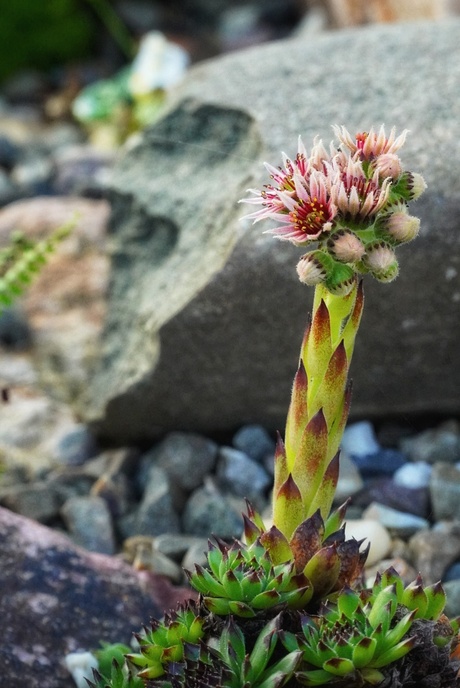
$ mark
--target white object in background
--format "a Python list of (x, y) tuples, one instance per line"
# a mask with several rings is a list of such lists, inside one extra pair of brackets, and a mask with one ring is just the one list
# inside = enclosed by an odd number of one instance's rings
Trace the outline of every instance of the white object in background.
[(428, 487), (430, 483), (430, 479), (432, 471), (432, 466), (426, 462), (422, 461), (415, 462), (409, 462), (397, 469), (393, 476), (394, 483), (400, 486), (413, 489)]
[(92, 670), (98, 668), (98, 662), (95, 656), (91, 652), (72, 652), (65, 656), (65, 665), (72, 676), (77, 688), (88, 688), (87, 677), (90, 681), (93, 676)]
[(347, 539), (354, 538), (359, 541), (365, 539), (361, 547), (361, 552), (370, 541), (370, 549), (368, 557), (366, 561), (366, 566), (370, 566), (382, 560), (389, 554), (391, 547), (391, 538), (386, 528), (376, 520), (367, 520), (350, 520), (346, 521), (346, 528), (345, 530)]
[(367, 421), (362, 421), (353, 424), (346, 427), (341, 444), (342, 449), (350, 456), (362, 457), (375, 454), (381, 449), (376, 439), (373, 427), (371, 423)]
[(190, 59), (188, 53), (178, 45), (167, 40), (161, 32), (155, 31), (145, 34), (141, 40), (138, 52), (132, 64), (129, 85), (130, 92), (135, 97), (142, 97), (157, 89), (166, 89), (173, 86), (181, 80), (189, 64)]

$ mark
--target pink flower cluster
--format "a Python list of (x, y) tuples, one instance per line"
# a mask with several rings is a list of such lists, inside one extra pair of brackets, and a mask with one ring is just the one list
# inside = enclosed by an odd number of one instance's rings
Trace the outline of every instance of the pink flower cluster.
[(244, 201), (263, 207), (246, 217), (256, 222), (269, 217), (279, 223), (277, 227), (267, 231), (276, 237), (301, 246), (320, 239), (344, 221), (356, 223), (368, 222), (378, 214), (388, 203), (392, 182), (401, 175), (401, 164), (396, 152), (404, 143), (407, 131), (396, 137), (394, 128), (387, 139), (383, 125), (378, 132), (358, 133), (354, 139), (344, 127), (334, 126), (334, 131), (341, 144), (337, 150), (332, 143), (328, 152), (320, 141), (315, 141), (309, 157), (302, 141), (299, 136), (298, 152), (294, 161), (285, 156), (283, 167), (276, 168), (266, 163), (266, 167), (273, 181), (261, 190), (249, 189), (253, 196)]
[(394, 249), (400, 244), (408, 242), (418, 235), (420, 220), (407, 214), (407, 203), (421, 195), (426, 185), (421, 175), (403, 171), (397, 152), (405, 142), (407, 131), (396, 137), (394, 127), (387, 138), (383, 125), (378, 132), (359, 133), (353, 138), (344, 127), (333, 126), (334, 131), (339, 141), (338, 148), (332, 142), (328, 151), (316, 138), (309, 156), (299, 137), (297, 157), (293, 160), (284, 155), (282, 168), (265, 164), (272, 181), (261, 190), (249, 189), (252, 196), (244, 201), (262, 207), (246, 217), (256, 222), (268, 218), (277, 221), (277, 227), (266, 231), (281, 239), (302, 247), (317, 241), (318, 246), (301, 257), (297, 266), (298, 278), (307, 285), (324, 284), (332, 294), (346, 294), (350, 292), (357, 276), (369, 273), (380, 282), (389, 282), (396, 278), (399, 268)]

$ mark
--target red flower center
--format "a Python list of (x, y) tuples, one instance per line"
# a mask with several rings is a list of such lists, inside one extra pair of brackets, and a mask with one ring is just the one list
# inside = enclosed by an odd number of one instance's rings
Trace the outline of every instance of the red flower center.
[(298, 230), (309, 236), (318, 234), (324, 225), (330, 218), (328, 207), (322, 203), (315, 197), (308, 202), (299, 198), (297, 208), (291, 212), (290, 215), (292, 222)]

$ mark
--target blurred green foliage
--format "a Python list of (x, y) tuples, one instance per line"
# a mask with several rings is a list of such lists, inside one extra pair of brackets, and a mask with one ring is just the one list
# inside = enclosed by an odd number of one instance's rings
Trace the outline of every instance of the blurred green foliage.
[(43, 70), (89, 55), (96, 35), (96, 20), (88, 8), (87, 3), (81, 0), (0, 0), (0, 82), (18, 70), (24, 68), (31, 68)]

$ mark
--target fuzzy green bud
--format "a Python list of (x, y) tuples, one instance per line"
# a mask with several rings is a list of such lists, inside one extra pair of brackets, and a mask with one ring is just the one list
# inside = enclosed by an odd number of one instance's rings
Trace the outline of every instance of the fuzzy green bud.
[(384, 282), (390, 282), (397, 276), (399, 268), (394, 251), (390, 245), (383, 241), (376, 241), (366, 247), (366, 254), (363, 256), (362, 263), (367, 270), (378, 280)]
[(385, 218), (384, 225), (384, 231), (386, 231), (391, 239), (398, 243), (405, 243), (413, 240), (418, 236), (420, 227), (420, 219), (416, 217), (409, 215), (406, 210), (398, 210), (391, 213)]
[(351, 231), (347, 229), (342, 229), (332, 235), (329, 239), (327, 243), (328, 250), (332, 253), (335, 258), (340, 261), (346, 263), (352, 263), (356, 262), (362, 258), (365, 252), (365, 248), (361, 240)]

